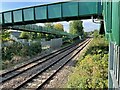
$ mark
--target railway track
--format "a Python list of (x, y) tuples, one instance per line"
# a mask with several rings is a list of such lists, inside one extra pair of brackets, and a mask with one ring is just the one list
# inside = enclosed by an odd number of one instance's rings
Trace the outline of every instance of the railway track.
[(49, 54), (44, 55), (46, 56), (35, 58), (35, 60), (32, 60), (32, 61), (17, 68), (11, 70), (3, 73), (0, 75), (2, 77), (2, 81), (1, 79), (0, 83), (3, 83), (18, 75), (24, 72), (29, 69), (30, 69), (36, 65), (38, 65), (45, 62), (49, 60), (55, 56), (56, 56), (61, 53), (65, 50), (66, 50), (72, 47), (78, 43), (77, 41), (77, 43), (70, 45), (60, 49), (54, 51)]
[[(45, 57), (40, 60), (33, 62), (30, 63), (26, 65), (23, 65), (20, 69), (20, 66), (18, 69), (4, 73), (3, 76), (4, 79), (2, 81), (0, 85), (2, 85), (2, 88), (7, 88), (7, 89), (9, 88), (17, 90), (22, 89), (20, 90), (24, 89), (23, 90), (30, 88), (38, 89), (40, 88), (53, 76), (70, 60), (76, 56), (79, 52), (83, 48), (88, 44), (90, 40), (87, 40), (79, 44), (74, 47), (73, 46), (75, 45), (68, 46), (70, 47), (66, 47), (62, 49), (61, 49), (45, 58)], [(12, 73), (12, 77), (11, 75), (10, 73)], [(13, 73), (14, 71), (14, 75)]]

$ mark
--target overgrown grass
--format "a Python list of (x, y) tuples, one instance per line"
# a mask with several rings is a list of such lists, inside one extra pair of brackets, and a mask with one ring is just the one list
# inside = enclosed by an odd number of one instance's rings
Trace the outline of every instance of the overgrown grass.
[(106, 38), (100, 37), (96, 38), (94, 38), (92, 42), (90, 44), (88, 49), (83, 56), (77, 63), (77, 64), (73, 70), (75, 71), (70, 75), (68, 79), (67, 88), (80, 88), (85, 89), (102, 88), (107, 88), (108, 86), (108, 42), (104, 39)]

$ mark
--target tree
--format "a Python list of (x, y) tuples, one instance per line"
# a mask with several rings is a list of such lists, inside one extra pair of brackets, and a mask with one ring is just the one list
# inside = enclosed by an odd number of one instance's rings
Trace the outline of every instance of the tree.
[(20, 38), (25, 39), (29, 39), (29, 33), (27, 32), (23, 32), (20, 34)]
[(98, 30), (94, 30), (93, 37), (96, 38), (100, 35), (99, 34)]
[(46, 34), (46, 40), (49, 40), (55, 38), (55, 35), (50, 34)]
[(41, 39), (42, 37), (42, 33), (37, 33), (37, 39)]
[(9, 41), (10, 39), (10, 32), (3, 30), (0, 32), (0, 37), (3, 42), (5, 41)]
[(63, 25), (59, 23), (55, 24), (54, 23), (54, 28), (61, 31), (64, 31)]
[(86, 32), (84, 32), (84, 37), (87, 37), (88, 35), (88, 33)]
[(38, 38), (38, 34), (35, 32), (30, 32), (29, 34), (28, 32), (29, 38), (30, 39), (37, 39)]
[(43, 25), (47, 28), (53, 29), (54, 27), (52, 23), (46, 23)]
[(30, 40), (37, 39), (41, 39), (42, 37), (42, 33), (32, 32), (23, 32), (20, 34), (20, 38), (25, 39), (32, 39)]
[(83, 24), (83, 22), (79, 20), (75, 20), (75, 21), (70, 22), (69, 26), (70, 28), (70, 33), (73, 34), (77, 34), (81, 36), (84, 34), (83, 27), (82, 22)]

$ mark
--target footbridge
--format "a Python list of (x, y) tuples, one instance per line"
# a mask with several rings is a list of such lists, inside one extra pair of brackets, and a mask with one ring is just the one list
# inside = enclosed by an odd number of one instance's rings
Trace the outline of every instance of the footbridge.
[(72, 37), (76, 37), (79, 35), (73, 35), (63, 31), (58, 30), (53, 28), (53, 29), (41, 26), (40, 26), (33, 24), (30, 24), (26, 25), (20, 25), (8, 27), (8, 29), (17, 30), (22, 31), (26, 31), (39, 33), (48, 34), (56, 35), (65, 36)]
[(102, 7), (100, 2), (59, 2), (57, 3), (48, 4), (44, 5), (41, 5), (29, 7), (17, 9), (15, 10), (7, 11), (0, 13), (0, 23), (3, 27), (17, 25), (24, 25), (29, 24), (42, 23), (49, 22), (66, 21), (82, 19), (91, 19), (91, 17), (96, 18), (98, 18), (102, 16)]

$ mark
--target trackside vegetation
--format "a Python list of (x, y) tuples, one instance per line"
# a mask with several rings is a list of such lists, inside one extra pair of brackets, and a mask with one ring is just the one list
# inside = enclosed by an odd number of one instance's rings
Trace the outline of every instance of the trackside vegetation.
[(13, 64), (13, 65), (19, 62), (21, 62), (21, 60), (29, 57), (34, 57), (32, 56), (36, 55), (41, 52), (42, 48), (41, 50), (41, 44), (37, 42), (38, 43), (34, 43), (29, 46), (30, 45), (24, 45), (20, 43), (16, 42), (13, 43), (7, 46), (2, 47), (2, 69), (6, 69), (7, 68)]
[[(59, 36), (56, 37), (55, 35), (47, 34), (40, 33), (30, 32), (22, 32), (19, 37), (18, 40), (20, 39), (24, 39), (25, 41), (24, 43), (19, 41), (19, 42), (12, 39), (10, 37), (11, 32), (4, 30), (0, 32), (1, 52), (1, 57), (2, 63), (1, 61), (2, 65), (1, 63), (2, 68), (1, 66), (0, 70), (2, 70), (7, 69), (22, 63), (25, 61), (30, 60), (28, 59), (33, 58), (41, 54), (43, 50), (41, 45), (41, 41), (43, 41), (40, 39), (46, 39), (46, 41), (54, 38), (58, 38)], [(66, 36), (63, 37), (63, 41), (65, 41), (65, 42), (63, 46), (65, 46), (69, 44), (73, 43), (73, 40), (68, 40), (70, 39)], [(57, 27), (58, 26), (63, 26), (61, 25), (56, 24), (56, 29)], [(62, 38), (61, 35), (60, 37)], [(30, 41), (29, 43), (27, 42)]]
[(74, 69), (73, 67), (73, 73), (68, 77), (67, 88), (79, 88), (86, 89), (103, 88), (108, 88), (108, 43), (104, 37), (105, 36), (96, 35), (96, 33), (97, 31), (94, 32), (94, 37), (84, 54), (78, 61), (75, 67)]

